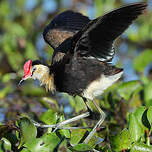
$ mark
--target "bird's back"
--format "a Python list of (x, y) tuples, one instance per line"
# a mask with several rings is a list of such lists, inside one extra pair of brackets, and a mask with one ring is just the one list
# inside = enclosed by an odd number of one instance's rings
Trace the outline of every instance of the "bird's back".
[[(64, 92), (66, 92), (72, 95), (80, 95), (85, 97), (84, 94), (86, 94), (88, 88), (89, 93), (93, 95), (89, 95), (91, 96), (96, 96), (103, 92), (103, 91), (111, 85), (118, 79), (120, 78), (121, 74), (122, 74), (122, 69), (118, 68), (107, 63), (105, 63), (95, 59), (91, 59), (80, 57), (76, 55), (75, 55), (71, 57), (68, 63), (66, 63), (64, 67), (62, 65), (60, 72), (58, 72), (56, 76), (57, 80), (55, 81), (59, 82), (60, 81), (59, 85), (56, 84), (57, 87), (59, 91)], [(120, 73), (121, 73), (120, 75), (116, 75)], [(94, 92), (98, 92), (97, 94)], [(58, 69), (60, 69), (59, 66)], [(92, 92), (89, 91), (94, 91)], [(91, 89), (90, 87), (91, 85)]]

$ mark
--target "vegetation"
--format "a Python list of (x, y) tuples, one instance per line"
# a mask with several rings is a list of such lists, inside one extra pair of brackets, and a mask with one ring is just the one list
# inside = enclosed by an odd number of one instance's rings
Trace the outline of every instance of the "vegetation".
[[(150, 5), (144, 15), (140, 16), (132, 26), (117, 40), (115, 44), (119, 61), (117, 65), (125, 68), (124, 77), (118, 82), (111, 87), (107, 89), (103, 95), (96, 99), (98, 103), (106, 113), (106, 119), (95, 135), (88, 144), (83, 144), (84, 140), (91, 128), (85, 129), (59, 129), (54, 132), (52, 128), (41, 128), (34, 125), (33, 120), (42, 124), (56, 124), (64, 120), (80, 114), (87, 111), (86, 107), (81, 97), (73, 97), (63, 93), (53, 96), (45, 92), (44, 88), (40, 87), (34, 81), (27, 81), (21, 88), (17, 85), (23, 74), (23, 65), (26, 60), (31, 59), (40, 59), (50, 63), (53, 49), (42, 41), (42, 32), (44, 27), (55, 15), (64, 10), (71, 8), (79, 11), (86, 15), (94, 13), (94, 18), (106, 12), (123, 5), (125, 1), (117, 0), (108, 0), (104, 1), (98, 0), (91, 1), (83, 0), (75, 0), (69, 3), (59, 0), (54, 1), (51, 5), (48, 1), (37, 1), (33, 0), (31, 5), (28, 0), (1, 0), (0, 5), (0, 91), (0, 152), (56, 152), (91, 151), (95, 150), (105, 152), (118, 151), (127, 152), (152, 152), (152, 104), (152, 69), (151, 65), (152, 57), (152, 9)], [(92, 127), (95, 125), (97, 113), (95, 119), (91, 118), (78, 121), (63, 127)], [(56, 5), (48, 11), (47, 6)], [(113, 62), (117, 61), (116, 57)]]

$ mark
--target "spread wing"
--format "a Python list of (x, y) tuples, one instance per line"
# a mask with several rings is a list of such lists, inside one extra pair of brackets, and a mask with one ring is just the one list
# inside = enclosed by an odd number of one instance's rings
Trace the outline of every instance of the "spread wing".
[(81, 14), (77, 12), (71, 11), (73, 10), (69, 10), (67, 11), (66, 11), (57, 15), (45, 28), (43, 34), (44, 40), (55, 49), (63, 42), (67, 39), (71, 37), (77, 32), (83, 28), (90, 20), (88, 17), (84, 16)]
[(136, 3), (128, 5), (112, 11), (108, 13), (103, 16), (91, 21), (79, 32), (75, 35), (74, 36), (72, 40), (73, 42), (74, 50), (72, 51), (80, 53), (78, 54), (85, 57), (93, 57), (98, 59), (102, 61), (111, 61), (115, 53), (113, 48), (113, 44), (114, 40), (124, 32), (132, 22), (134, 20), (141, 14), (146, 7), (147, 5), (148, 4), (140, 2), (142, 3)]

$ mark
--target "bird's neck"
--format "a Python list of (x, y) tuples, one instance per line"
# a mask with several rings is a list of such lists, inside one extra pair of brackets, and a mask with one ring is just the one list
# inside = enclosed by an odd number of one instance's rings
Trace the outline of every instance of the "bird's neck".
[(51, 71), (50, 70), (48, 66), (40, 65), (39, 66), (37, 72), (37, 73), (34, 77), (33, 75), (33, 79), (38, 79), (40, 82), (41, 87), (43, 85), (45, 85), (46, 91), (48, 91), (55, 92), (56, 88), (54, 82), (54, 74), (49, 72)]
[(47, 93), (48, 91), (55, 92), (56, 90), (56, 88), (54, 82), (54, 74), (49, 74), (49, 73), (42, 75), (42, 76), (40, 80), (40, 84), (41, 83), (40, 85), (46, 85), (45, 86)]

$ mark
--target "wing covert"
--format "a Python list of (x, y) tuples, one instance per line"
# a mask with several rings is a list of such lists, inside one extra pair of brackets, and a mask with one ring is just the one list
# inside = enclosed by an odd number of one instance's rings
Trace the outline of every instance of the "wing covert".
[(43, 34), (44, 40), (55, 49), (63, 42), (67, 39), (71, 37), (77, 32), (83, 28), (90, 20), (87, 16), (83, 16), (81, 13), (75, 12), (71, 10), (67, 10), (69, 11), (66, 11), (57, 15), (45, 28)]
[(115, 53), (114, 49), (113, 48), (113, 44), (114, 40), (124, 32), (132, 22), (134, 20), (141, 14), (146, 7), (147, 5), (148, 4), (140, 2), (142, 3), (136, 3), (119, 8), (108, 13), (103, 16), (99, 17), (96, 19), (91, 21), (79, 32), (73, 37), (73, 42), (75, 46), (74, 51), (75, 52), (80, 52), (78, 53), (82, 56), (89, 57), (94, 57), (100, 60), (105, 61), (111, 61)]

